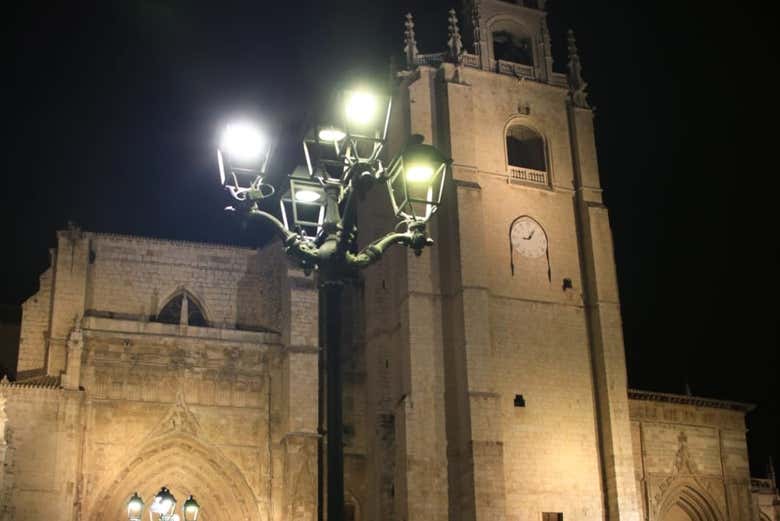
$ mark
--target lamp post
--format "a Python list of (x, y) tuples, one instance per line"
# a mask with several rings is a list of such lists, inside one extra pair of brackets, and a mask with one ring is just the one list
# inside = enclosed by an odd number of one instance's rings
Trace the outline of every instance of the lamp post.
[[(351, 90), (342, 95), (336, 111), (337, 125), (332, 122), (314, 129), (303, 141), (306, 165), (298, 168), (289, 176), (289, 188), (280, 199), (281, 220), (261, 208), (263, 201), (275, 193), (274, 186), (266, 182), (266, 173), (271, 147), (260, 131), (248, 125), (228, 126), (218, 151), (220, 177), (223, 185), (239, 203), (239, 208), (250, 215), (262, 218), (273, 224), (287, 252), (308, 273), (318, 271), (319, 288), (326, 315), (320, 312), (320, 321), (324, 320), (326, 366), (328, 521), (342, 521), (344, 514), (342, 391), (340, 367), (341, 330), (341, 297), (344, 280), (351, 273), (377, 262), (389, 247), (396, 244), (411, 247), (419, 256), (423, 248), (433, 243), (426, 230), (426, 224), (441, 202), (446, 171), (449, 162), (434, 146), (423, 144), (422, 136), (413, 136), (397, 156), (385, 163), (382, 153), (386, 143), (390, 118), (391, 100), (364, 90)], [(376, 239), (361, 250), (357, 248), (356, 200), (378, 184), (385, 184), (398, 224), (394, 231)]]
[[(197, 521), (200, 511), (200, 506), (191, 494), (182, 506), (182, 517), (175, 513), (176, 500), (167, 487), (163, 486), (153, 499), (148, 513), (150, 521), (179, 521), (183, 519), (185, 521)], [(136, 491), (127, 502), (128, 521), (141, 521), (144, 508), (144, 503)]]

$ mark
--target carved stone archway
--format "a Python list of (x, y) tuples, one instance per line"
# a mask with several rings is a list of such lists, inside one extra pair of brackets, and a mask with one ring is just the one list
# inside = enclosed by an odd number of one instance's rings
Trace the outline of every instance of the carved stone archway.
[(653, 519), (657, 521), (672, 521), (683, 520), (687, 517), (692, 521), (721, 521), (725, 519), (718, 507), (718, 502), (707, 490), (705, 483), (700, 479), (699, 472), (688, 447), (688, 439), (685, 431), (680, 431), (678, 438), (678, 449), (676, 454), (672, 473), (660, 485), (659, 490), (655, 498), (657, 507)]
[(668, 491), (659, 509), (658, 521), (684, 520), (686, 515), (692, 521), (722, 521), (723, 518), (718, 509), (715, 500), (695, 482), (686, 480), (679, 483)]
[(128, 463), (87, 502), (90, 506), (83, 518), (92, 521), (103, 521), (107, 519), (126, 519), (126, 502), (133, 492), (138, 492), (147, 504), (162, 485), (168, 487), (180, 503), (189, 495), (195, 495), (202, 508), (202, 517), (211, 521), (255, 521), (260, 515), (258, 502), (241, 470), (215, 446), (206, 443), (203, 439), (198, 420), (184, 401), (183, 396), (179, 392), (176, 402), (137, 448), (129, 452), (130, 456)]
[(217, 451), (208, 447), (190, 435), (180, 433), (157, 440), (145, 446), (131, 462), (117, 474), (96, 498), (86, 519), (93, 521), (103, 521), (107, 519), (125, 519), (127, 498), (136, 490), (148, 505), (149, 501), (161, 486), (167, 486), (181, 503), (190, 494), (195, 495), (202, 507), (202, 517), (214, 521), (254, 521), (259, 515), (257, 501), (238, 468)]

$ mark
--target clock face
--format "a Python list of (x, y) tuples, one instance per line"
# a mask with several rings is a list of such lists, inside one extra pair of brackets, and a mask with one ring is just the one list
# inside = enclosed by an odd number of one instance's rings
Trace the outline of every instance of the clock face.
[(514, 222), (511, 232), (511, 242), (516, 251), (522, 256), (532, 258), (537, 258), (545, 255), (547, 248), (547, 237), (541, 226), (533, 219), (529, 217), (520, 217)]

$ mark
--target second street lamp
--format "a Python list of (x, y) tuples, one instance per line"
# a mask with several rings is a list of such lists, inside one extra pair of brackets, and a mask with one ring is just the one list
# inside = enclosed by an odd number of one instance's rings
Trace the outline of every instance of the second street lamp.
[[(324, 322), (327, 381), (327, 507), (329, 521), (341, 521), (344, 517), (342, 388), (340, 367), (341, 331), (341, 297), (344, 280), (357, 270), (377, 262), (389, 247), (396, 244), (410, 247), (418, 255), (434, 241), (427, 235), (426, 224), (441, 202), (448, 161), (434, 146), (423, 144), (422, 136), (413, 136), (400, 154), (385, 165), (381, 159), (389, 128), (391, 100), (357, 88), (343, 94), (335, 121), (316, 128), (303, 142), (307, 167), (298, 167), (289, 177), (289, 190), (281, 199), (282, 221), (260, 207), (274, 192), (274, 187), (265, 181), (265, 173), (270, 153), (269, 143), (245, 127), (236, 127), (225, 132), (225, 138), (218, 151), (221, 181), (235, 199), (242, 201), (239, 207), (250, 215), (265, 219), (274, 225), (287, 253), (308, 273), (317, 270), (322, 303), (326, 306), (319, 316)], [(361, 250), (357, 251), (356, 200), (376, 184), (385, 184), (398, 222), (395, 231), (376, 239)], [(243, 145), (255, 142), (256, 153), (245, 153)], [(236, 157), (235, 150), (242, 150), (241, 157)], [(228, 140), (235, 136), (236, 144)]]

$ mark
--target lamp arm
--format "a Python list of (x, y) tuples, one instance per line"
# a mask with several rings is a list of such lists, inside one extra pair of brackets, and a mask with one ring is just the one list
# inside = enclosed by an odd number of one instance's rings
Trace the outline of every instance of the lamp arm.
[(399, 244), (408, 246), (414, 249), (416, 254), (419, 255), (425, 246), (429, 246), (433, 244), (433, 240), (429, 237), (419, 228), (414, 228), (402, 233), (396, 232), (392, 232), (374, 241), (357, 253), (346, 252), (345, 256), (347, 263), (351, 266), (359, 268), (363, 268), (371, 265), (378, 261), (389, 247), (395, 244)]
[(283, 223), (270, 213), (259, 210), (255, 207), (249, 211), (249, 215), (264, 219), (274, 225), (278, 234), (284, 244), (285, 252), (298, 259), (306, 264), (313, 266), (317, 264), (320, 257), (318, 248), (313, 245), (310, 241), (305, 240), (299, 235), (293, 232), (287, 230)]

